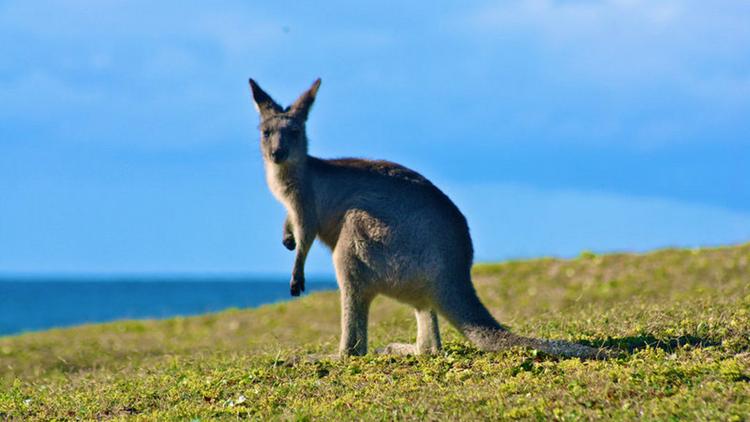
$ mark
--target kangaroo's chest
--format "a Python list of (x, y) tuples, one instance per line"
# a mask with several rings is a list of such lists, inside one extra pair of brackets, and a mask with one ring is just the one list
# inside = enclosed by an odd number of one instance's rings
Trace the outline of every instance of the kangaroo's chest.
[(300, 178), (295, 175), (281, 169), (275, 166), (269, 166), (266, 170), (266, 177), (268, 186), (271, 192), (277, 200), (283, 204), (289, 211), (293, 210), (302, 196)]

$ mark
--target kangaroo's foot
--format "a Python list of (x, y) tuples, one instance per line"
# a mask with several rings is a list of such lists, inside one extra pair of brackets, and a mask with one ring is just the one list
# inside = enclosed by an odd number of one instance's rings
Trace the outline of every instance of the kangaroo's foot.
[(615, 356), (610, 351), (591, 347), (585, 345), (559, 340), (547, 340), (539, 342), (542, 347), (538, 347), (538, 350), (553, 355), (562, 357), (586, 359), (599, 360), (607, 359)]
[(350, 348), (340, 349), (338, 355), (339, 359), (345, 359), (349, 357), (360, 356), (365, 356), (367, 353), (367, 348), (356, 347), (354, 348)]
[(382, 348), (376, 349), (376, 354), (395, 355), (403, 356), (412, 355), (418, 355), (419, 353), (415, 344), (397, 343), (392, 343)]

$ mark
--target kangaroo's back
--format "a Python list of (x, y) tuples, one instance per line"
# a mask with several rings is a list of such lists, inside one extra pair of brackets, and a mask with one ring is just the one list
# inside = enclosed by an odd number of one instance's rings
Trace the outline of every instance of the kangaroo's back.
[(320, 208), (331, 208), (337, 219), (346, 219), (346, 213), (365, 213), (389, 233), (390, 240), (387, 244), (390, 252), (401, 255), (409, 252), (413, 247), (421, 254), (411, 259), (423, 259), (426, 251), (434, 250), (442, 256), (434, 257), (454, 266), (456, 271), (467, 273), (471, 266), (473, 257), (473, 248), (466, 219), (455, 204), (438, 188), (420, 173), (399, 164), (382, 160), (369, 160), (354, 158), (325, 160), (312, 159), (308, 162), (313, 170), (317, 182), (315, 186)]

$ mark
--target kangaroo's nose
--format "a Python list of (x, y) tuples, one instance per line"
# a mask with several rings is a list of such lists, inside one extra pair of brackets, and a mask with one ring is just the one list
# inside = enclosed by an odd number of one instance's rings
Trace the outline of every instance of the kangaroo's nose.
[(271, 153), (271, 157), (274, 162), (274, 163), (278, 164), (282, 162), (287, 158), (288, 154), (288, 150), (280, 148), (279, 149), (273, 150)]

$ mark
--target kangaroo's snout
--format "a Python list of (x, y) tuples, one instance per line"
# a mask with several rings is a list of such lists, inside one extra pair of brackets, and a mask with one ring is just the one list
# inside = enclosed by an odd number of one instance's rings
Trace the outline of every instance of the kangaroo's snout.
[(284, 148), (279, 148), (270, 152), (270, 157), (275, 164), (279, 164), (283, 162), (288, 158), (289, 154), (289, 153), (288, 149)]

